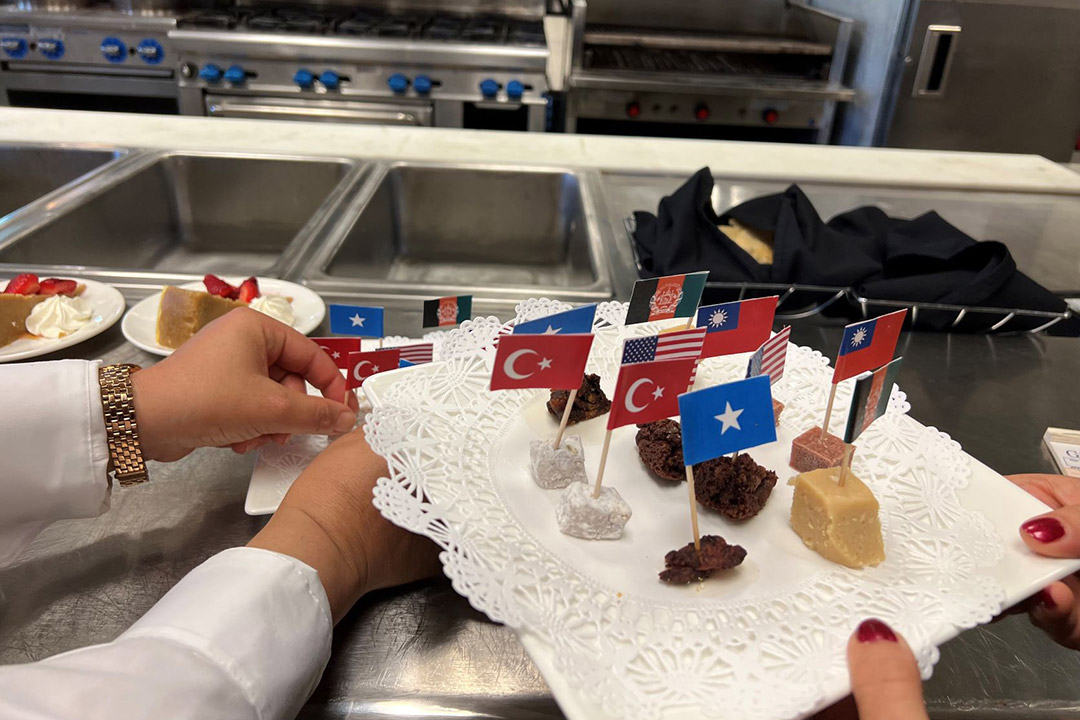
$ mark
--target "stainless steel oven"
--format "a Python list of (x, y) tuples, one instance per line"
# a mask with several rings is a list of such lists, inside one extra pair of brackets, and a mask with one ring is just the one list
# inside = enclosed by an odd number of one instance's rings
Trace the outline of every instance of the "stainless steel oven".
[(225, 95), (208, 93), (204, 96), (205, 114), (213, 117), (316, 121), (361, 124), (416, 126), (431, 126), (433, 122), (433, 109), (430, 103), (401, 103), (356, 100), (325, 100), (253, 95)]
[(59, 12), (0, 7), (0, 105), (134, 112), (179, 113), (179, 96), (175, 71), (175, 57), (167, 35), (176, 23), (171, 17), (133, 15), (108, 9)]

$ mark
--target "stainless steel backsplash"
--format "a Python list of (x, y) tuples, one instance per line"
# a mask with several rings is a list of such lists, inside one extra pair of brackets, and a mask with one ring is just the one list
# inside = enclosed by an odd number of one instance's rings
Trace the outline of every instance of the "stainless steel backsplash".
[(483, 14), (487, 13), (509, 15), (520, 17), (540, 17), (544, 14), (545, 4), (544, 0), (236, 0), (237, 6), (263, 6), (276, 4), (295, 6), (320, 6), (368, 8), (374, 8), (396, 13), (415, 11), (437, 11), (446, 13)]
[(785, 4), (784, 0), (588, 0), (588, 23), (627, 25), (651, 28), (690, 29), (731, 33), (772, 34), (779, 32)]

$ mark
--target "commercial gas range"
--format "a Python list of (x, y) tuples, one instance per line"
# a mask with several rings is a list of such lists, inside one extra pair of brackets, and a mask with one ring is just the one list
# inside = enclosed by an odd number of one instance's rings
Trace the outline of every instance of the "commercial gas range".
[(541, 17), (493, 13), (473, 15), (448, 12), (361, 7), (335, 8), (312, 5), (272, 5), (144, 16), (103, 9), (60, 12), (11, 8), (0, 9), (0, 104), (179, 113), (220, 117), (251, 117), (363, 123), (542, 131), (548, 126), (547, 46)]

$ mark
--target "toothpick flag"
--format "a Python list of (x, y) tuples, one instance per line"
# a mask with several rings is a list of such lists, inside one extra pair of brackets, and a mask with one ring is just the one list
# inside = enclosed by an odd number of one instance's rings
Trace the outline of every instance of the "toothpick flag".
[(747, 374), (747, 378), (767, 374), (770, 378), (770, 383), (774, 384), (783, 377), (786, 360), (786, 356), (790, 335), (790, 327), (785, 327), (769, 339), (765, 341), (749, 360)]
[(423, 310), (423, 327), (441, 327), (459, 324), (471, 318), (472, 300), (472, 295), (459, 295), (424, 301)]
[(850, 445), (874, 421), (885, 413), (895, 381), (903, 358), (897, 358), (878, 370), (858, 377), (855, 383), (851, 405), (843, 441)]
[(513, 334), (580, 334), (591, 333), (593, 329), (593, 323), (597, 306), (592, 304), (515, 325), (512, 330)]
[(682, 423), (684, 463), (689, 466), (730, 453), (773, 442), (776, 438), (770, 383), (767, 377), (759, 376), (679, 395), (679, 407)]
[(347, 389), (359, 388), (366, 379), (376, 374), (397, 368), (400, 360), (400, 348), (390, 348), (366, 352), (355, 352), (349, 354), (350, 364), (346, 384)]
[(397, 347), (400, 351), (400, 359), (413, 365), (433, 362), (433, 343), (419, 343), (417, 344), (407, 345)]
[(685, 359), (696, 360), (700, 355), (706, 332), (705, 328), (695, 328), (688, 330), (679, 330), (661, 334), (628, 339), (625, 343), (621, 363), (628, 364), (658, 360)]
[(358, 337), (334, 338), (322, 337), (324, 338), (312, 338), (331, 358), (339, 369), (347, 369), (350, 367), (349, 358), (350, 353), (361, 351), (361, 339)]
[(620, 368), (607, 427), (609, 431), (625, 425), (648, 423), (675, 415), (679, 410), (678, 396), (688, 385), (696, 364), (696, 359), (661, 360), (624, 364)]
[(835, 384), (866, 371), (874, 370), (890, 362), (895, 352), (898, 339), (907, 311), (903, 309), (874, 319), (848, 325), (844, 329), (833, 378), (831, 383)]
[(580, 388), (593, 339), (591, 334), (559, 335), (507, 335), (500, 338), (497, 348), (490, 386), (490, 390), (533, 388), (543, 388), (572, 390)]
[(708, 277), (708, 271), (639, 280), (634, 287), (625, 323), (627, 325), (681, 317), (692, 317), (698, 305)]
[(372, 307), (330, 304), (329, 309), (331, 332), (337, 334), (370, 337), (382, 337), (384, 333), (384, 309), (380, 307)]
[(702, 354), (703, 358), (753, 351), (769, 338), (774, 318), (778, 296), (766, 297), (707, 306), (699, 308), (697, 314), (697, 325), (708, 330)]

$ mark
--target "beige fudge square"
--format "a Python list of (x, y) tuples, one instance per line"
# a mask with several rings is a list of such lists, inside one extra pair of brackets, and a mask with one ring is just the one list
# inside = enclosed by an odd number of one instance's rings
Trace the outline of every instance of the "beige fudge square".
[(844, 487), (838, 484), (840, 468), (827, 468), (799, 474), (789, 482), (795, 487), (790, 523), (805, 545), (826, 559), (851, 568), (860, 568), (881, 563), (885, 558), (878, 503), (870, 489), (850, 471), (846, 473)]

